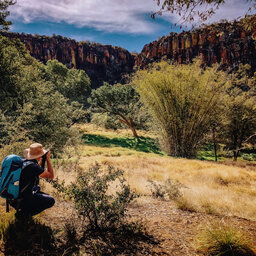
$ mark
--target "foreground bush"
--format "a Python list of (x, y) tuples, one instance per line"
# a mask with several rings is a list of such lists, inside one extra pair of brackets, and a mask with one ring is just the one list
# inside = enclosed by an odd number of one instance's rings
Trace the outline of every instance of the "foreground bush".
[[(69, 186), (65, 186), (57, 181), (53, 181), (53, 185), (58, 191), (67, 195), (74, 201), (75, 207), (79, 215), (83, 221), (84, 228), (92, 230), (105, 230), (116, 229), (122, 226), (126, 217), (127, 208), (133, 199), (137, 196), (130, 188), (123, 177), (123, 172), (110, 166), (106, 171), (102, 170), (100, 166), (97, 164), (90, 168), (88, 172), (78, 174), (76, 181)], [(110, 191), (110, 189), (115, 191)]]
[(246, 236), (242, 234), (237, 230), (230, 227), (222, 226), (212, 226), (204, 231), (201, 235), (199, 242), (199, 248), (203, 251), (205, 255), (214, 256), (252, 256), (256, 255), (254, 250), (252, 247), (251, 242)]

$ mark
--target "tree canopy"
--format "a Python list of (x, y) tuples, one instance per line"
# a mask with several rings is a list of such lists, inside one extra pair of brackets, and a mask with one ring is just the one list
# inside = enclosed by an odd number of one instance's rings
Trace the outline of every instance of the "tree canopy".
[[(165, 1), (157, 0), (152, 0), (157, 2), (157, 4), (160, 8), (160, 10), (151, 14), (153, 19), (157, 15), (161, 15), (165, 12), (168, 12), (179, 15), (181, 19), (181, 23), (186, 22), (191, 22), (197, 19), (203, 22), (213, 15), (217, 9), (221, 8), (226, 2), (225, 0), (163, 0)], [(253, 36), (256, 37), (256, 15), (252, 16), (247, 16), (243, 21), (244, 25), (247, 30), (252, 32)], [(256, 9), (256, 0), (241, 0), (247, 2), (251, 4), (248, 10), (243, 11), (245, 16), (251, 9)]]
[(138, 137), (136, 130), (136, 118), (139, 111), (142, 106), (139, 95), (132, 86), (128, 84), (124, 85), (118, 84), (112, 85), (105, 83), (104, 85), (95, 90), (92, 90), (91, 96), (89, 99), (89, 103), (91, 104), (93, 112), (102, 113), (106, 113), (114, 117), (118, 120), (126, 125), (133, 133), (134, 137)]
[(256, 83), (255, 76), (249, 76), (252, 68), (248, 65), (240, 65), (238, 70), (233, 74), (230, 75), (231, 87), (227, 91), (224, 97), (223, 102), (223, 115), (221, 115), (220, 133), (222, 137), (222, 141), (225, 143), (227, 148), (233, 152), (234, 160), (236, 160), (244, 146), (255, 140), (256, 134), (256, 104), (255, 106), (256, 98)]
[(17, 2), (14, 0), (0, 0), (0, 30), (8, 30), (10, 25), (13, 24), (5, 19), (9, 16), (10, 12), (8, 11), (8, 7), (11, 5), (13, 5)]
[(73, 132), (71, 129), (73, 115), (75, 108), (69, 104), (67, 98), (55, 89), (55, 85), (50, 81), (46, 80), (42, 71), (42, 64), (32, 57), (30, 55), (23, 44), (18, 40), (12, 40), (0, 35), (0, 119), (0, 126), (2, 130), (0, 134), (0, 148), (7, 144), (29, 140), (36, 141), (51, 147), (55, 153), (61, 150)]
[(89, 96), (91, 90), (90, 85), (90, 79), (84, 70), (80, 70), (72, 68), (73, 69), (68, 69), (65, 65), (61, 63), (56, 60), (49, 60), (46, 65), (42, 65), (42, 69), (44, 76), (43, 74), (44, 79), (52, 83), (57, 91), (59, 92), (71, 102), (76, 101), (81, 104), (86, 105), (87, 101), (87, 97)]

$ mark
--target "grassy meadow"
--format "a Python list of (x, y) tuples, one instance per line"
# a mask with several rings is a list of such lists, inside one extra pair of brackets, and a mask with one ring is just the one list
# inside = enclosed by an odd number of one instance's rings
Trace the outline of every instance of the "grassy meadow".
[[(152, 193), (152, 187), (150, 181), (153, 181), (160, 185), (165, 183), (169, 179), (176, 181), (182, 184), (181, 190), (183, 196), (176, 201), (177, 208), (181, 207), (192, 211), (231, 216), (236, 216), (252, 220), (256, 220), (256, 167), (253, 162), (246, 162), (242, 159), (236, 163), (230, 160), (223, 159), (219, 162), (196, 160), (168, 157), (153, 143), (154, 135), (146, 132), (141, 132), (139, 136), (143, 136), (142, 141), (136, 142), (138, 140), (131, 137), (129, 130), (108, 130), (91, 125), (82, 125), (78, 128), (84, 134), (82, 144), (72, 154), (72, 150), (67, 150), (70, 154), (71, 161), (77, 162), (79, 169), (86, 170), (96, 162), (102, 166), (106, 166), (110, 165), (122, 169), (125, 173), (125, 177), (132, 188), (142, 196), (138, 201), (142, 200), (145, 204), (145, 199), (150, 197)], [(58, 177), (68, 183), (74, 180), (75, 176), (73, 171), (60, 168), (56, 170)]]
[[(213, 225), (217, 225), (216, 233), (223, 225), (227, 227), (227, 236), (231, 235), (230, 239), (236, 239), (236, 232), (246, 233), (250, 239), (255, 239), (252, 235), (256, 227), (256, 167), (254, 162), (247, 162), (241, 159), (236, 163), (226, 158), (217, 163), (212, 161), (192, 160), (170, 157), (163, 153), (158, 147), (155, 134), (139, 130), (140, 139), (132, 138), (130, 130), (109, 130), (90, 124), (78, 125), (82, 138), (81, 143), (75, 147), (66, 147), (62, 159), (53, 159), (54, 170), (57, 178), (68, 184), (75, 182), (78, 171), (86, 171), (97, 162), (104, 169), (110, 166), (123, 170), (125, 178), (129, 184), (140, 196), (130, 205), (128, 210), (131, 220), (142, 220), (148, 232), (147, 239), (138, 236), (133, 239), (125, 236), (124, 240), (120, 244), (120, 237), (112, 234), (93, 237), (89, 236), (82, 247), (76, 246), (77, 240), (70, 241), (79, 230), (79, 223), (69, 199), (61, 197), (51, 185), (42, 179), (40, 183), (42, 190), (54, 196), (57, 204), (52, 208), (43, 212), (35, 217), (30, 231), (22, 239), (31, 239), (31, 234), (42, 234), (35, 237), (33, 244), (38, 244), (42, 253), (46, 252), (44, 248), (50, 249), (45, 255), (107, 255), (105, 251), (111, 251), (112, 255), (204, 255), (203, 249), (206, 237), (200, 238), (202, 231), (206, 232)], [(24, 234), (22, 226), (14, 220), (14, 209), (9, 213), (5, 213), (5, 201), (1, 199), (0, 210), (1, 214), (0, 223), (0, 237), (7, 236), (1, 243), (4, 248), (5, 252), (15, 253), (20, 250), (22, 256), (21, 244), (11, 242), (18, 235)], [(162, 189), (168, 180), (179, 184), (178, 188), (180, 195), (171, 200), (167, 197), (153, 197), (155, 192), (152, 182)], [(222, 239), (226, 239), (226, 230), (217, 235)], [(109, 193), (116, 191), (116, 184), (112, 184)], [(44, 244), (50, 243), (50, 247), (40, 244), (41, 238)], [(155, 241), (153, 248), (150, 241), (154, 239), (161, 239)], [(138, 240), (144, 250), (138, 249)], [(252, 240), (252, 249), (256, 242)], [(169, 189), (174, 191), (174, 187), (169, 187)], [(210, 238), (210, 243), (216, 238)], [(27, 249), (31, 247), (25, 243)], [(73, 228), (75, 224), (77, 232)]]

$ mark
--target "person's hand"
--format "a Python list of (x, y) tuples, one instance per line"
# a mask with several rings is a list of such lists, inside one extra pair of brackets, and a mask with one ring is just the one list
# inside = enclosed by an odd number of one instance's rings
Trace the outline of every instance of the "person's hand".
[(49, 150), (46, 155), (47, 162), (48, 161), (50, 161), (50, 157), (51, 153)]

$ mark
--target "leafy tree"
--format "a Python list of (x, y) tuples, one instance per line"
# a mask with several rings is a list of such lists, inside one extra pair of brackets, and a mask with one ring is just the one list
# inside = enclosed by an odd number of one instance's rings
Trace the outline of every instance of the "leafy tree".
[[(183, 20), (188, 21), (193, 21), (195, 17), (196, 16), (197, 16), (203, 21), (205, 21), (208, 17), (212, 15), (217, 8), (221, 5), (225, 3), (225, 0), (163, 0), (165, 1), (157, 0), (153, 0), (156, 1), (158, 6), (160, 6), (160, 10), (157, 12), (152, 14), (153, 19), (154, 18), (156, 14), (161, 15), (162, 15), (162, 13), (167, 11), (172, 13), (179, 14)], [(207, 5), (208, 8), (201, 10), (198, 8), (203, 5)], [(208, 6), (210, 4), (213, 6)]]
[(2, 145), (12, 143), (15, 141), (25, 141), (28, 139), (40, 142), (46, 145), (51, 146), (57, 151), (61, 151), (63, 147), (73, 132), (71, 129), (74, 107), (69, 106), (65, 97), (54, 89), (54, 85), (50, 82), (44, 80), (40, 63), (29, 55), (23, 44), (18, 40), (13, 40), (0, 36), (0, 73), (1, 77), (0, 82), (0, 106), (1, 120), (0, 124), (3, 129), (1, 133), (0, 141)]
[(93, 112), (100, 113), (106, 113), (116, 118), (121, 122), (128, 126), (132, 132), (134, 137), (138, 137), (136, 129), (136, 121), (135, 123), (136, 116), (142, 107), (142, 103), (140, 101), (140, 96), (131, 85), (119, 85), (121, 84), (112, 85), (105, 83), (104, 85), (95, 90), (92, 90), (91, 97), (89, 98), (89, 102), (91, 105)]
[(31, 57), (25, 47), (20, 41), (15, 39), (11, 40), (5, 37), (0, 36), (0, 98), (0, 108), (4, 113), (9, 115), (17, 110), (20, 105), (23, 106), (24, 102), (30, 97), (30, 95), (35, 93), (36, 89), (36, 84), (39, 76), (38, 63), (35, 59)]
[[(185, 22), (189, 22), (193, 21), (197, 18), (202, 21), (205, 21), (214, 14), (217, 9), (221, 8), (221, 6), (225, 4), (226, 0), (163, 0), (165, 1), (157, 0), (153, 0), (156, 1), (158, 6), (160, 6), (160, 10), (151, 14), (153, 19), (157, 15), (161, 15), (165, 12), (168, 12), (177, 14), (181, 17), (181, 21)], [(247, 30), (252, 32), (253, 37), (256, 38), (256, 15), (247, 17), (242, 21), (244, 25)], [(256, 0), (242, 0), (245, 2), (251, 2), (251, 7), (247, 10), (245, 10), (245, 14), (256, 7)]]
[(144, 70), (138, 71), (133, 81), (145, 105), (153, 116), (155, 125), (159, 127), (159, 132), (162, 136), (162, 144), (170, 155), (189, 158), (195, 157), (197, 149), (202, 142), (205, 136), (209, 131), (212, 123), (218, 111), (219, 106), (222, 100), (221, 93), (226, 85), (226, 75), (221, 72), (217, 72), (217, 67), (213, 68), (207, 68), (203, 71), (200, 66), (200, 61), (194, 63), (189, 65), (178, 65), (174, 66), (164, 62), (158, 64), (154, 64), (150, 70)]
[(77, 101), (81, 104), (86, 105), (86, 101), (91, 91), (90, 86), (90, 80), (88, 76), (84, 70), (69, 69), (64, 65), (56, 60), (49, 60), (46, 65), (42, 66), (44, 74), (44, 78), (54, 84), (56, 90), (69, 100), (69, 103), (73, 101)]
[(232, 87), (228, 90), (224, 99), (224, 106), (223, 113), (222, 117), (221, 134), (228, 148), (233, 151), (234, 160), (236, 161), (239, 154), (244, 145), (249, 143), (253, 140), (256, 135), (256, 93), (256, 81), (255, 77), (250, 78), (247, 73), (250, 72), (250, 65), (240, 65), (239, 70), (231, 76), (231, 83)]
[(13, 0), (0, 0), (0, 31), (3, 30), (8, 30), (10, 25), (13, 24), (9, 21), (6, 21), (6, 19), (9, 15), (11, 13), (7, 10), (10, 5), (14, 5), (16, 2)]

